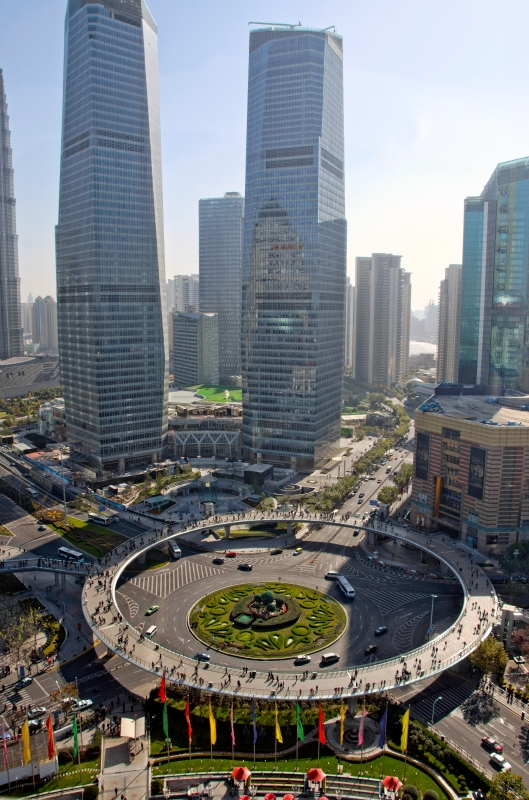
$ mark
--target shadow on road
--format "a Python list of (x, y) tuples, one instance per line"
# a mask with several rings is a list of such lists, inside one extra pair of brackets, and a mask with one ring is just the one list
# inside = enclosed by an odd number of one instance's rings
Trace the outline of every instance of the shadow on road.
[(499, 716), (499, 710), (493, 698), (489, 695), (480, 692), (476, 692), (467, 698), (461, 706), (461, 709), (465, 722), (472, 726), (488, 723), (494, 718)]
[(520, 743), (520, 749), (525, 762), (529, 759), (529, 724), (525, 723), (522, 727), (518, 739)]

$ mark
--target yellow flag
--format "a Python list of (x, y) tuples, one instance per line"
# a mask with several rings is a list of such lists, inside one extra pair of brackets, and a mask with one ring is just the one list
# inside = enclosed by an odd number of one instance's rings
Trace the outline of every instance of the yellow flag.
[(279, 725), (277, 704), (276, 703), (275, 710), (275, 727), (276, 739), (279, 743), (283, 743), (283, 740), (281, 730)]
[(400, 748), (402, 753), (407, 752), (408, 740), (409, 723), (410, 711), (409, 707), (404, 714), (402, 718), (402, 729), (401, 744)]
[(21, 732), (21, 736), (23, 748), (23, 764), (25, 765), (31, 762), (30, 738), (28, 721), (26, 717), (26, 719), (22, 726)]
[(344, 727), (346, 712), (346, 707), (344, 703), (342, 703), (340, 707), (340, 745), (343, 745), (344, 731)]
[(216, 721), (213, 714), (211, 703), (209, 700), (209, 713), (210, 733), (210, 737), (211, 745), (214, 745), (216, 742)]

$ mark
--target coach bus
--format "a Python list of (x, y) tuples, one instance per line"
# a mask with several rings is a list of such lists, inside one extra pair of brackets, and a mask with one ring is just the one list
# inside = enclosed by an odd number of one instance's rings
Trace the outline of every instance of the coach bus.
[(62, 546), (58, 548), (59, 556), (65, 560), (78, 563), (84, 563), (84, 554), (74, 550)]
[(106, 526), (110, 525), (111, 521), (112, 520), (108, 517), (100, 514), (90, 513), (88, 515), (88, 521), (97, 524)]
[(336, 580), (337, 584), (346, 597), (350, 599), (355, 599), (355, 591), (353, 587), (349, 583), (345, 577), (339, 575)]
[(181, 558), (182, 554), (181, 550), (176, 540), (172, 539), (171, 539), (169, 543), (171, 555), (176, 560)]

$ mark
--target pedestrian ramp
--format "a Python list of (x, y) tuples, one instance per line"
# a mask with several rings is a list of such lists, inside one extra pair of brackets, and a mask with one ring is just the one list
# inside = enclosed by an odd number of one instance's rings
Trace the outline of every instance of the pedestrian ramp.
[(425, 723), (432, 724), (432, 711), (434, 715), (433, 721), (434, 723), (447, 716), (464, 703), (475, 691), (475, 687), (466, 681), (463, 681), (458, 684), (448, 687), (444, 687), (438, 691), (426, 696), (422, 694), (414, 701), (411, 702), (411, 715)]

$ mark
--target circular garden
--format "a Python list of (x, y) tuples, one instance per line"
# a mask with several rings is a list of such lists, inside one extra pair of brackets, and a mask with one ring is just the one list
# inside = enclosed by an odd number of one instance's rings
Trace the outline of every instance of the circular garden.
[(284, 658), (312, 652), (325, 647), (337, 639), (345, 629), (347, 621), (345, 612), (341, 605), (331, 597), (316, 590), (292, 584), (271, 582), (264, 584), (241, 584), (216, 591), (203, 597), (190, 611), (189, 624), (195, 636), (203, 643), (231, 654), (263, 659)]

